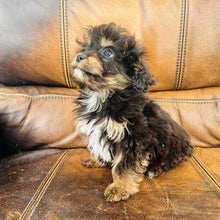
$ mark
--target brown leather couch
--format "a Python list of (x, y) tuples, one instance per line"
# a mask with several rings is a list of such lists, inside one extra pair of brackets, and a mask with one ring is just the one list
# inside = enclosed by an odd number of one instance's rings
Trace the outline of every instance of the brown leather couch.
[[(47, 0), (43, 1), (31, 0), (20, 0), (18, 1), (1, 1), (0, 6), (0, 147), (1, 158), (0, 167), (0, 219), (167, 219), (220, 219), (220, 104), (220, 17), (218, 0), (203, 1), (199, 0), (160, 1), (152, 0), (103, 1), (89, 0)], [(145, 179), (141, 185), (140, 192), (125, 201), (114, 203), (105, 202), (103, 194), (104, 189), (111, 181), (111, 172), (108, 168), (90, 169), (82, 166), (81, 162), (88, 154), (86, 149), (87, 139), (75, 131), (73, 110), (75, 106), (74, 102), (77, 92), (71, 79), (71, 69), (70, 64), (77, 50), (76, 38), (80, 38), (85, 26), (111, 22), (112, 21), (126, 28), (143, 42), (148, 52), (146, 60), (157, 82), (151, 89), (150, 95), (159, 104), (179, 123), (190, 133), (195, 150), (194, 156), (187, 162), (182, 163), (179, 167), (156, 179)]]

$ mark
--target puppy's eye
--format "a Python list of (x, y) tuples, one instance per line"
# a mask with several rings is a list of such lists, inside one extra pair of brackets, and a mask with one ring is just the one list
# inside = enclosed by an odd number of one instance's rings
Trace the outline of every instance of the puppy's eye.
[(106, 48), (104, 51), (103, 55), (109, 58), (113, 57), (113, 52), (111, 48)]
[(114, 56), (114, 51), (110, 48), (103, 48), (98, 51), (106, 58), (113, 58)]

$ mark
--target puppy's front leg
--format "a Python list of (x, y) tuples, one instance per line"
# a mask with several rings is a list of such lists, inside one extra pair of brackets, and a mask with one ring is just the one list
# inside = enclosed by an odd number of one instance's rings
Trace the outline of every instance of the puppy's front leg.
[(138, 192), (139, 190), (139, 184), (143, 179), (143, 174), (146, 170), (141, 164), (137, 163), (137, 165), (134, 170), (130, 168), (128, 168), (124, 171), (119, 171), (119, 167), (120, 163), (123, 163), (123, 158), (121, 153), (118, 157), (116, 157), (113, 163), (112, 173), (113, 179), (113, 183), (109, 185), (106, 189), (104, 194), (107, 201), (116, 202), (122, 200), (126, 200), (130, 196)]
[(95, 168), (104, 167), (105, 165), (105, 164), (100, 162), (98, 158), (99, 157), (97, 157), (92, 154), (90, 154), (90, 156), (83, 161), (83, 165), (89, 168)]

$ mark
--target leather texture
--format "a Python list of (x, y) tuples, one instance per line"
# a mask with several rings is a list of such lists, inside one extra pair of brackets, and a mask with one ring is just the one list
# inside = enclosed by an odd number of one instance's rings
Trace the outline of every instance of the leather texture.
[(220, 147), (220, 128), (219, 124), (220, 120), (220, 99), (217, 97), (220, 97), (220, 87), (212, 87), (210, 88), (203, 88), (191, 90), (171, 91), (156, 92), (152, 92), (150, 95), (161, 107), (171, 114), (173, 119), (183, 126), (188, 132), (191, 136), (191, 139), (194, 146), (205, 147)]
[[(0, 167), (0, 190), (1, 204), (0, 213), (2, 219), (44, 219), (49, 219), (53, 220), (60, 219), (150, 219), (154, 220), (163, 219), (193, 219), (197, 220), (206, 219), (220, 219), (219, 184), (218, 180), (218, 190), (212, 181), (207, 180), (201, 166), (193, 162), (194, 158), (182, 164), (177, 168), (156, 179), (144, 179), (141, 185), (140, 192), (125, 201), (114, 203), (105, 202), (103, 193), (106, 187), (112, 180), (111, 173), (108, 168), (86, 168), (82, 166), (82, 160), (86, 158), (89, 154), (85, 149), (74, 149), (62, 151), (44, 150), (26, 153), (22, 153), (6, 160)], [(218, 152), (211, 149), (202, 149), (197, 156), (203, 163), (207, 162), (199, 155), (206, 154), (207, 151), (213, 155)]]
[[(89, 0), (62, 0), (56, 1), (20, 0), (18, 1), (1, 1), (0, 6), (0, 135), (0, 215), (2, 219), (152, 219), (220, 219), (220, 168), (219, 164), (220, 130), (220, 17), (218, 0), (204, 1), (200, 0), (160, 1), (151, 0), (103, 1)], [(124, 27), (143, 43), (147, 51), (145, 59), (157, 83), (150, 91), (151, 98), (170, 114), (172, 118), (184, 127), (190, 135), (195, 149), (194, 156), (188, 162), (159, 178), (144, 180), (140, 192), (127, 201), (114, 204), (105, 202), (103, 195), (105, 187), (112, 181), (110, 170), (106, 168), (96, 169), (83, 168), (81, 161), (89, 154), (85, 149), (89, 138), (83, 136), (76, 131), (74, 108), (76, 108), (74, 101), (78, 93), (71, 79), (71, 61), (79, 49), (76, 40), (81, 38), (87, 26), (113, 22)], [(37, 149), (37, 151), (24, 152), (2, 159), (9, 153)]]
[(71, 87), (73, 86), (70, 79), (71, 71), (70, 64), (78, 48), (75, 40), (83, 35), (83, 28), (89, 25), (96, 25), (113, 21), (128, 29), (132, 33), (134, 33), (137, 39), (143, 42), (148, 52), (148, 58), (146, 57), (149, 66), (158, 83), (152, 90), (171, 90), (190, 89), (220, 85), (219, 64), (218, 59), (220, 55), (219, 48), (219, 18), (218, 7), (215, 7), (216, 1), (212, 0), (207, 4), (202, 4), (200, 0), (194, 1), (185, 0), (177, 1), (169, 0), (164, 3), (149, 0), (141, 1), (130, 0), (125, 2), (111, 1), (104, 0), (101, 4), (95, 0), (83, 1), (60, 0), (55, 3), (53, 0), (49, 0), (42, 4), (38, 1), (28, 1), (22, 0), (12, 6), (9, 2), (2, 2), (1, 5), (0, 31), (5, 34), (0, 36), (0, 48), (1, 46), (0, 61), (1, 70), (0, 79), (1, 83), (13, 85), (27, 85), (38, 84), (66, 86)]
[[(134, 1), (130, 0), (122, 3), (103, 1), (102, 5), (95, 1), (77, 1), (61, 0), (56, 2), (49, 0), (43, 4), (36, 1), (30, 1), (26, 4), (21, 0), (13, 6), (7, 2), (2, 3), (0, 20), (1, 26), (0, 46), (2, 49), (0, 55), (0, 80), (2, 87), (0, 91), (1, 99), (0, 123), (4, 133), (7, 133), (4, 143), (14, 139), (13, 147), (17, 149), (30, 149), (48, 146), (58, 147), (75, 146), (75, 126), (71, 127), (69, 118), (73, 120), (71, 99), (69, 95), (74, 90), (64, 90), (63, 95), (53, 99), (48, 91), (47, 86), (54, 87), (54, 94), (58, 93), (57, 86), (70, 88), (75, 87), (71, 80), (71, 69), (70, 64), (79, 48), (76, 42), (82, 35), (85, 27), (113, 21), (128, 29), (131, 33), (135, 33), (136, 38), (144, 44), (148, 53), (146, 60), (158, 84), (151, 88), (152, 96), (191, 134), (193, 145), (205, 147), (219, 146), (219, 136), (220, 132), (219, 119), (219, 104), (220, 99), (219, 90), (220, 81), (219, 66), (219, 14), (214, 0), (205, 5), (198, 1), (178, 1), (167, 0), (166, 4), (153, 1)], [(55, 108), (58, 101), (65, 105), (65, 110), (58, 110), (63, 114), (56, 113), (56, 120), (64, 123), (54, 127), (49, 110), (49, 106)], [(25, 115), (29, 115), (31, 124), (38, 123), (38, 128), (31, 129), (31, 125), (25, 126), (16, 125), (16, 120), (20, 119)], [(45, 88), (33, 97), (29, 92), (34, 86), (37, 91), (39, 86)], [(179, 99), (180, 92), (170, 92), (180, 90), (184, 96), (178, 102), (171, 99)], [(17, 106), (21, 107), (20, 102), (24, 103), (24, 107), (20, 112), (16, 111)], [(47, 123), (41, 121), (48, 110)], [(184, 117), (180, 118), (179, 113), (184, 113)], [(8, 102), (10, 106), (14, 111), (9, 111)], [(203, 16), (197, 16), (200, 11)], [(165, 98), (170, 93), (172, 97)], [(68, 99), (68, 104), (62, 101)], [(45, 129), (46, 124), (51, 128)], [(42, 111), (38, 111), (38, 104)], [(24, 99), (21, 94), (26, 94)], [(157, 16), (163, 13), (163, 17)], [(27, 106), (31, 107), (31, 113)], [(86, 144), (83, 142), (76, 145)]]
[[(75, 107), (74, 100), (76, 97), (77, 91), (73, 89), (50, 87), (24, 87), (18, 86), (20, 87), (7, 87), (0, 89), (0, 112), (2, 125), (7, 128), (3, 128), (5, 136), (1, 138), (6, 143), (10, 141), (13, 141), (11, 148), (24, 150), (33, 149), (41, 147), (60, 147), (67, 148), (85, 146), (87, 142), (87, 138), (81, 138), (81, 135), (76, 130), (75, 119), (73, 111)], [(7, 114), (3, 113), (7, 110)]]

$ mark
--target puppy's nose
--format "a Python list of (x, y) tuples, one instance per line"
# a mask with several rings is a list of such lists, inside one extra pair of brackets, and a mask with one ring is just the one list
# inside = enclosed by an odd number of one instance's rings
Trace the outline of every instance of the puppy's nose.
[(76, 59), (77, 64), (78, 63), (87, 58), (85, 57), (87, 56), (80, 54), (79, 54)]

